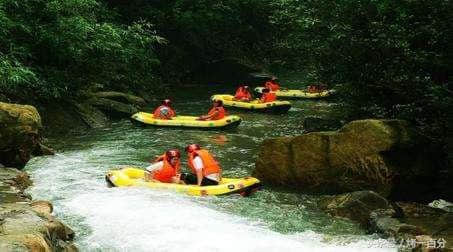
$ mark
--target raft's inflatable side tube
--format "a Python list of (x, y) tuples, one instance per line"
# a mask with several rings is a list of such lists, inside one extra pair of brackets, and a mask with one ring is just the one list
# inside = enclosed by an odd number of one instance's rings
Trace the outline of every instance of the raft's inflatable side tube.
[(286, 113), (291, 107), (291, 103), (287, 101), (276, 101), (272, 102), (262, 103), (256, 100), (249, 102), (245, 102), (233, 100), (234, 96), (226, 94), (219, 94), (211, 96), (211, 100), (222, 100), (224, 106), (243, 110), (260, 112), (273, 113)]
[(195, 120), (199, 117), (191, 116), (176, 116), (171, 119), (172, 120), (155, 119), (152, 113), (139, 112), (131, 116), (131, 120), (141, 124), (154, 126), (161, 127), (187, 127), (194, 128), (209, 129), (213, 128), (218, 129), (225, 129), (234, 128), (238, 126), (241, 122), (241, 118), (239, 116), (233, 115), (226, 116), (226, 117), (219, 120), (207, 120), (205, 121)]
[(224, 195), (238, 193), (244, 196), (247, 196), (259, 189), (260, 189), (261, 185), (259, 180), (253, 177), (237, 178), (222, 178), (222, 179), (219, 185), (208, 186), (188, 185), (169, 183), (152, 182), (144, 180), (145, 170), (135, 167), (127, 167), (119, 170), (112, 170), (108, 172), (105, 178), (109, 186), (124, 187), (134, 186), (154, 188), (155, 189), (162, 189), (173, 190), (195, 196), (218, 195)]
[[(288, 89), (286, 90), (279, 90), (275, 92), (273, 93), (275, 93), (277, 97), (290, 98), (294, 98), (315, 99), (328, 97), (335, 92), (332, 90), (328, 90), (320, 92), (312, 93), (308, 92), (305, 90)], [(263, 88), (265, 87), (257, 87), (256, 89), (255, 87), (255, 92), (260, 93), (262, 93)]]

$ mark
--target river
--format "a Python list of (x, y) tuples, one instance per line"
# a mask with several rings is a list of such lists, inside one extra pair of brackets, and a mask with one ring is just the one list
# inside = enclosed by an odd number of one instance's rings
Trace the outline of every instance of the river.
[[(151, 159), (170, 148), (184, 149), (187, 144), (197, 143), (213, 152), (222, 165), (225, 177), (239, 177), (251, 174), (261, 141), (267, 137), (297, 135), (303, 133), (303, 116), (320, 114), (332, 109), (336, 105), (323, 101), (295, 101), (292, 108), (287, 115), (272, 115), (248, 113), (229, 113), (240, 115), (244, 120), (235, 131), (210, 131), (141, 127), (135, 126), (127, 120), (115, 121), (109, 127), (49, 138), (49, 144), (57, 150), (56, 156), (45, 156), (32, 159), (24, 169), (30, 174), (35, 184), (27, 191), (36, 199), (50, 200), (54, 205), (54, 214), (76, 231), (75, 244), (83, 251), (308, 251), (396, 251), (392, 243), (373, 234), (367, 234), (357, 225), (347, 220), (331, 217), (316, 208), (316, 197), (264, 186), (262, 190), (247, 198), (236, 195), (217, 197), (191, 197), (168, 191), (159, 191), (141, 188), (108, 188), (103, 177), (109, 169), (126, 165), (146, 166)], [(208, 110), (210, 104), (205, 94), (200, 102), (200, 93), (187, 91), (171, 96), (178, 114), (199, 114)]]

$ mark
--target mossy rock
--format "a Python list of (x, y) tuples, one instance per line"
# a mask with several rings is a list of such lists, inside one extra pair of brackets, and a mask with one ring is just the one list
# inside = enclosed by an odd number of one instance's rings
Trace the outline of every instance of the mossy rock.
[(31, 155), (39, 145), (40, 137), (40, 131), (42, 127), (41, 118), (35, 107), (27, 105), (13, 104), (0, 102), (0, 163), (7, 166), (19, 167), (23, 167), (27, 161), (31, 158)]
[(374, 190), (385, 197), (390, 196), (399, 197), (414, 188), (420, 187), (423, 183), (422, 178), (428, 178), (436, 175), (436, 160), (430, 153), (426, 151), (424, 138), (415, 131), (406, 121), (398, 120), (380, 120), (371, 119), (350, 122), (338, 131), (314, 132), (294, 137), (275, 138), (265, 140), (262, 144), (253, 174), (267, 184), (286, 185), (304, 192), (317, 193), (342, 193), (363, 190)]

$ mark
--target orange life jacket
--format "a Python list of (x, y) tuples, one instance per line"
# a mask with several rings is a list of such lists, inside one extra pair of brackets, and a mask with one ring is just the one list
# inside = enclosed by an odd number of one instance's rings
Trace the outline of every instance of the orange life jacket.
[[(172, 181), (171, 182), (172, 177), (176, 176), (177, 172), (180, 168), (180, 163), (178, 162), (174, 168), (171, 164), (170, 164), (165, 156), (165, 155), (162, 156), (165, 157), (161, 160), (159, 161), (163, 161), (163, 166), (162, 168), (158, 170), (153, 172), (153, 179), (155, 179), (161, 182), (167, 183), (171, 183)], [(159, 156), (158, 160), (160, 158)]]
[[(166, 154), (163, 154), (159, 156), (152, 162), (157, 162), (164, 161), (168, 160), (166, 158)], [(180, 173), (180, 161), (178, 158), (178, 161), (176, 165), (175, 170), (177, 174)]]
[(188, 160), (188, 164), (194, 174), (196, 174), (196, 170), (193, 164), (193, 160), (196, 156), (200, 157), (203, 163), (203, 168), (202, 172), (203, 176), (208, 176), (208, 175), (221, 172), (221, 169), (218, 163), (214, 158), (207, 150), (203, 149), (199, 150), (189, 153)]
[(276, 96), (275, 93), (263, 93), (261, 98), (261, 102), (265, 103), (268, 102), (272, 102), (276, 100)]
[(176, 114), (174, 110), (170, 107), (163, 105), (159, 106), (153, 113), (153, 117), (156, 118), (165, 119), (167, 118), (162, 118), (160, 112), (161, 109), (163, 108), (167, 108), (169, 111), (169, 116), (170, 118), (175, 116)]
[(246, 99), (251, 99), (251, 94), (246, 90), (242, 87), (239, 87), (236, 92), (234, 98), (239, 99), (248, 98)]
[(227, 114), (224, 108), (222, 107), (213, 107), (213, 109), (212, 107), (208, 113), (208, 115), (211, 115), (214, 114), (217, 110), (218, 114), (214, 117), (209, 120), (218, 120), (224, 118), (226, 115)]
[(311, 86), (307, 86), (309, 87), (307, 88), (309, 93), (315, 93), (319, 92), (317, 86), (313, 85), (309, 85)]
[(265, 84), (266, 89), (267, 88), (271, 91), (276, 91), (280, 89), (280, 87), (277, 82), (270, 80), (271, 81), (267, 81)]

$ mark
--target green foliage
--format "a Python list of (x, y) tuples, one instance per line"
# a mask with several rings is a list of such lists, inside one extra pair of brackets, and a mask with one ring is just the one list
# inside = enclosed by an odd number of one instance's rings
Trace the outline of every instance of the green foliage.
[(155, 32), (151, 25), (146, 22), (135, 22), (127, 26), (115, 23), (115, 13), (107, 8), (103, 3), (97, 0), (31, 0), (25, 1), (13, 0), (9, 1), (3, 0), (0, 4), (0, 39), (0, 67), (2, 92), (19, 97), (26, 94), (30, 97), (50, 99), (77, 95), (77, 91), (88, 88), (94, 84), (102, 86), (106, 89), (127, 90), (137, 90), (156, 85), (159, 81), (156, 73), (160, 63), (155, 54), (154, 45), (163, 40)]
[(452, 77), (452, 45), (453, 27), (450, 23), (453, 19), (453, 2), (449, 0), (421, 1), (406, 0), (402, 1), (354, 0), (335, 1), (319, 0), (300, 1), (296, 0), (274, 1), (275, 11), (272, 17), (272, 22), (280, 31), (280, 42), (275, 44), (276, 54), (285, 55), (286, 67), (304, 66), (313, 76), (313, 80), (335, 85), (343, 99), (345, 105), (350, 111), (351, 119), (367, 117), (393, 117), (407, 119), (414, 122), (432, 136), (441, 139), (451, 130), (452, 124), (448, 115), (453, 104), (451, 96), (452, 92), (448, 85)]
[(185, 74), (194, 70), (201, 64), (227, 58), (235, 58), (265, 66), (266, 62), (268, 49), (272, 49), (272, 28), (269, 24), (268, 19), (273, 10), (268, 7), (271, 0), (239, 0), (232, 1), (198, 0), (150, 1), (135, 0), (131, 2), (116, 1), (116, 5), (126, 22), (132, 22), (138, 19), (145, 19), (156, 25), (156, 29), (169, 41), (168, 46), (158, 51), (165, 70), (164, 75), (169, 74), (168, 79), (180, 78)]
[(0, 92), (17, 95), (26, 94), (50, 98), (71, 96), (94, 85), (110, 89), (132, 91), (151, 87), (161, 79), (177, 81), (201, 65), (225, 58), (234, 58), (270, 69), (283, 68), (307, 73), (307, 80), (328, 83), (337, 89), (352, 119), (367, 117), (387, 117), (408, 119), (416, 123), (430, 135), (439, 139), (452, 127), (450, 109), (453, 105), (451, 88), (453, 48), (453, 0), (435, 0), (431, 1), (413, 0), (394, 1), (386, 0), (231, 0), (227, 1), (211, 0), (133, 0), (129, 1), (115, 0), (0, 0)]

